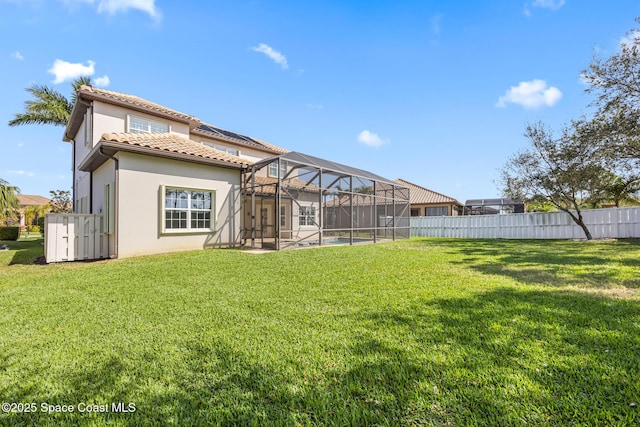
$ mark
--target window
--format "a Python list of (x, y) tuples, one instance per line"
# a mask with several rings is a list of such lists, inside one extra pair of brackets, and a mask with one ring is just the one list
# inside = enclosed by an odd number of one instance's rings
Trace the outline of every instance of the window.
[(203, 144), (209, 147), (231, 154), (235, 156), (239, 156), (240, 153), (239, 150), (220, 146), (204, 142), (203, 143)]
[[(278, 162), (272, 162), (269, 166), (269, 176), (272, 177), (278, 177)], [(284, 178), (284, 177), (286, 173), (286, 165), (283, 161), (280, 166), (280, 178)]]
[(420, 216), (420, 209), (418, 208), (412, 208), (411, 207), (410, 216), (415, 217)]
[(299, 226), (311, 226), (315, 225), (315, 206), (299, 206)]
[(214, 193), (211, 191), (174, 188), (165, 188), (165, 204), (164, 208), (165, 216), (165, 230), (186, 231), (209, 231), (213, 229), (213, 207)]
[(286, 206), (282, 205), (281, 207), (280, 205), (280, 226), (282, 227), (286, 227)]
[(93, 143), (92, 139), (92, 109), (90, 106), (85, 113), (84, 122), (84, 137), (85, 141), (84, 142), (85, 146), (91, 148)]
[(447, 216), (448, 214), (448, 207), (444, 206), (440, 206), (442, 207), (425, 207), (425, 216)]
[(110, 234), (114, 233), (115, 227), (115, 190), (113, 182), (104, 185), (103, 207), (102, 212), (104, 220), (103, 221), (103, 233)]
[(130, 133), (169, 133), (169, 125), (167, 124), (155, 122), (131, 116), (129, 116), (128, 131)]

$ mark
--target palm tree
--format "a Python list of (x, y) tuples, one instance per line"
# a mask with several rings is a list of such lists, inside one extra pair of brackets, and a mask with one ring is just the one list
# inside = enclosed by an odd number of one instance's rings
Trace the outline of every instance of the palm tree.
[(19, 189), (17, 187), (9, 185), (9, 183), (0, 177), (0, 215), (4, 216), (6, 221), (6, 225), (8, 226), (10, 216), (13, 211), (18, 208), (19, 203), (15, 193), (19, 193)]
[(80, 77), (72, 82), (73, 93), (69, 99), (56, 90), (45, 85), (39, 85), (35, 84), (25, 90), (35, 99), (25, 101), (25, 108), (24, 113), (17, 113), (14, 118), (8, 122), (9, 127), (34, 124), (50, 124), (58, 126), (66, 126), (70, 117), (71, 112), (76, 100), (77, 92), (82, 85), (90, 85), (91, 81), (90, 77)]

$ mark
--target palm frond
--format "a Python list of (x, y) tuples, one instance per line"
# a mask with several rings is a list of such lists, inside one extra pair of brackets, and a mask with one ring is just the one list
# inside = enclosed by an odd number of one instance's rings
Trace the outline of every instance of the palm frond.
[(45, 85), (34, 85), (26, 89), (34, 99), (25, 101), (25, 106), (24, 113), (19, 113), (15, 114), (14, 119), (10, 120), (8, 126), (15, 126), (31, 124), (49, 124), (63, 126), (67, 125), (73, 105), (66, 97), (59, 92)]

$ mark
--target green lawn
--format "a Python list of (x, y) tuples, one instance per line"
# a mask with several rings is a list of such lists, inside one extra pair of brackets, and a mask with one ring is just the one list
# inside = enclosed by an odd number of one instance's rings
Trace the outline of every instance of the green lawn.
[[(42, 252), (41, 240), (8, 243), (16, 250), (0, 253), (0, 394), (3, 402), (35, 403), (38, 411), (32, 414), (0, 413), (0, 424), (159, 425), (559, 425), (640, 425), (640, 260), (640, 241), (593, 242), (414, 239), (407, 241), (362, 246), (309, 249), (257, 255), (235, 250), (210, 250), (123, 260), (41, 266), (28, 264)], [(135, 413), (79, 413), (79, 404), (110, 405), (134, 403)], [(42, 404), (74, 406), (75, 412), (50, 414), (42, 412)]]

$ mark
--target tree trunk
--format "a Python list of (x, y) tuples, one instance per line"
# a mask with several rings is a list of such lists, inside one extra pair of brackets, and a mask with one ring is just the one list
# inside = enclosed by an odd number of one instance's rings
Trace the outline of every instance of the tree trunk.
[(580, 221), (576, 223), (581, 227), (584, 232), (587, 239), (588, 240), (592, 240), (592, 236), (588, 228), (581, 219)]
[(577, 212), (578, 216), (574, 215), (569, 209), (565, 209), (563, 208), (562, 210), (568, 213), (575, 223), (580, 226), (585, 234), (587, 240), (592, 240), (593, 238), (588, 228), (584, 222), (583, 219), (582, 215), (580, 210), (577, 210)]

